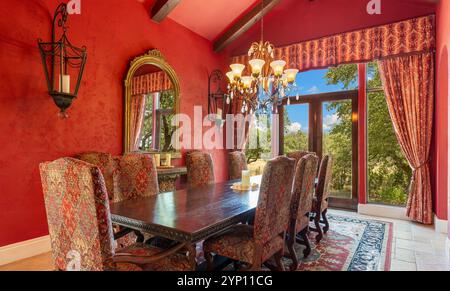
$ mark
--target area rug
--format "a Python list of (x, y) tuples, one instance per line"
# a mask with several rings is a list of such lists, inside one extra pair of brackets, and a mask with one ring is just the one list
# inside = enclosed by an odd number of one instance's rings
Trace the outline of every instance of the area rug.
[[(316, 233), (310, 232), (310, 240), (312, 244), (312, 252), (308, 258), (303, 258), (303, 252), (304, 246), (296, 244), (296, 250), (300, 260), (299, 271), (390, 271), (393, 234), (393, 227), (392, 223), (374, 220), (370, 220), (336, 215), (329, 215), (330, 228), (329, 232), (325, 235), (320, 244), (315, 245), (315, 239)], [(286, 267), (290, 265), (292, 261), (286, 258), (284, 260)]]

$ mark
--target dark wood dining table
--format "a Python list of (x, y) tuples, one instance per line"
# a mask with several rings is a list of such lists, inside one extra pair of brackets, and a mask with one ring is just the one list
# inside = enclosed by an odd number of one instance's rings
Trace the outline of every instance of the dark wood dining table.
[[(179, 190), (172, 192), (164, 193), (151, 197), (115, 203), (110, 206), (112, 222), (126, 228), (168, 239), (185, 244), (192, 264), (195, 264), (196, 254), (196, 244), (212, 236), (220, 234), (232, 226), (245, 221), (256, 208), (259, 196), (259, 189), (240, 192), (232, 190), (231, 186), (238, 181), (229, 181), (198, 188)], [(251, 182), (260, 184), (261, 176), (251, 178)]]

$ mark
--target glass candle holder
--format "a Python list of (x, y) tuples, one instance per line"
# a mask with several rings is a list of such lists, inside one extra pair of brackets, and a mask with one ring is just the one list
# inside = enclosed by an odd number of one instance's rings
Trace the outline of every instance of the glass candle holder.
[(245, 170), (243, 171), (242, 172), (242, 186), (245, 187), (250, 187), (250, 171), (246, 170)]

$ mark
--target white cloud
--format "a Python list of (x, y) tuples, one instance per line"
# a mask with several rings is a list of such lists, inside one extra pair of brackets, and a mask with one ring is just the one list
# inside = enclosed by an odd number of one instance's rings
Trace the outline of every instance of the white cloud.
[(306, 91), (311, 94), (315, 94), (320, 92), (320, 89), (316, 86), (315, 86), (311, 87), (311, 88)]
[(288, 133), (296, 133), (300, 131), (301, 131), (302, 127), (303, 126), (299, 123), (297, 122), (293, 122), (295, 123), (290, 124), (286, 129)]
[(339, 118), (338, 114), (332, 114), (325, 116), (323, 123), (323, 126), (324, 130), (328, 131), (332, 129), (335, 125), (339, 124), (341, 121)]

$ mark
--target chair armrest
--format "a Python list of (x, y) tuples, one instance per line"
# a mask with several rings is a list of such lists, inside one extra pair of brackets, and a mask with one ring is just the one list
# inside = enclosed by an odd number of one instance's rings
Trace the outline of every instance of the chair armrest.
[(131, 254), (123, 253), (119, 253), (115, 254), (112, 258), (113, 263), (130, 263), (140, 265), (145, 265), (150, 264), (157, 261), (174, 254), (181, 250), (182, 249), (187, 247), (187, 243), (181, 243), (170, 249), (166, 250), (154, 255), (150, 256), (139, 256)]

